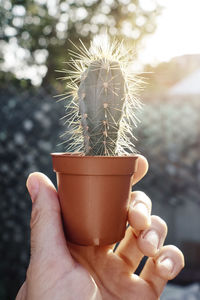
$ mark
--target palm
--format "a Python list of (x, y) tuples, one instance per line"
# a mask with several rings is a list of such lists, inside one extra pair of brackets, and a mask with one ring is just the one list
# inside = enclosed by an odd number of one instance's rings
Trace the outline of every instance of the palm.
[[(132, 267), (116, 254), (111, 251), (111, 247), (81, 247), (73, 245), (68, 245), (71, 252), (75, 259), (73, 266), (69, 272), (69, 266), (64, 263), (68, 260), (68, 254), (59, 257), (54, 264), (52, 261), (45, 266), (41, 266), (40, 262), (36, 263), (33, 272), (36, 279), (32, 281), (32, 285), (31, 298), (45, 300), (49, 299), (60, 300), (70, 299), (71, 300), (78, 300), (76, 299), (86, 300), (90, 299), (95, 300), (114, 300), (118, 299), (125, 300), (132, 300), (136, 299), (145, 300), (154, 300), (158, 299), (155, 292), (151, 286), (144, 280), (135, 275), (132, 275)], [(41, 283), (42, 289), (38, 289), (38, 281)]]
[[(141, 277), (132, 274), (136, 268), (144, 255), (138, 248), (136, 240), (140, 238), (133, 235), (132, 228), (129, 228), (124, 239), (118, 247), (116, 252), (113, 251), (111, 246), (97, 247), (89, 247), (79, 246), (68, 243), (68, 247), (63, 247), (57, 250), (56, 256), (45, 259), (42, 257), (34, 262), (33, 256), (27, 275), (27, 279), (18, 296), (17, 300), (21, 300), (28, 299), (33, 300), (38, 299), (43, 300), (47, 300), (51, 299), (56, 300), (111, 300), (139, 300), (158, 300), (167, 279), (162, 278), (158, 271), (156, 275), (153, 261), (150, 259), (144, 268), (147, 271), (141, 273)], [(131, 246), (135, 261), (130, 261), (126, 252), (129, 246), (130, 240), (130, 232), (131, 234), (131, 242), (134, 241), (134, 247)], [(180, 253), (176, 251), (172, 254), (180, 261)], [(69, 249), (73, 258), (69, 259)], [(29, 292), (27, 295), (27, 286), (29, 286)], [(165, 252), (170, 251), (166, 249)], [(152, 283), (156, 281), (155, 285)], [(26, 295), (24, 298), (22, 294)]]
[[(103, 300), (113, 300), (120, 299), (125, 300), (141, 299), (139, 300), (146, 299), (144, 295), (148, 295), (148, 300), (153, 300), (157, 299), (156, 294), (152, 287), (147, 282), (140, 278), (136, 275), (132, 275), (133, 267), (127, 262), (117, 254), (113, 252), (111, 247), (102, 247), (98, 248), (92, 247), (85, 247), (77, 246), (70, 244), (69, 247), (70, 251), (75, 259), (81, 263), (88, 271), (91, 275), (97, 285)], [(98, 297), (94, 299), (102, 299)]]

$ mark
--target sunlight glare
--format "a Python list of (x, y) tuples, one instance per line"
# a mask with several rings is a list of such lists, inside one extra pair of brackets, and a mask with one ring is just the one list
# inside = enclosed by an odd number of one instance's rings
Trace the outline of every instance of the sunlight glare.
[(169, 61), (172, 57), (181, 55), (188, 54), (200, 53), (200, 42), (199, 38), (200, 34), (200, 20), (199, 16), (200, 8), (200, 1), (196, 0), (189, 0), (191, 1), (183, 0), (169, 0), (165, 5), (162, 15), (158, 17), (157, 22), (157, 28), (156, 32), (152, 35), (146, 38), (142, 46), (144, 50), (140, 49), (139, 53), (140, 60), (144, 63), (151, 63), (149, 62), (157, 63), (163, 61)]

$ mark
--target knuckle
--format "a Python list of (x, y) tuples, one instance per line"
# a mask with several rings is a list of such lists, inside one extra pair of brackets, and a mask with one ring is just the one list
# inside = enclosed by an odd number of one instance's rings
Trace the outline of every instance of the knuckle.
[(28, 267), (26, 273), (26, 278), (27, 284), (31, 284), (35, 281), (36, 281), (40, 278), (41, 268), (36, 259), (32, 257), (31, 258), (31, 259)]
[(131, 201), (134, 202), (139, 202), (144, 203), (151, 211), (152, 205), (152, 203), (150, 198), (142, 191), (135, 191), (131, 193)]
[(41, 214), (41, 210), (39, 208), (36, 204), (33, 204), (32, 209), (31, 216), (30, 225), (31, 231), (35, 226), (35, 225), (39, 222)]
[(33, 271), (32, 264), (30, 263), (27, 269), (26, 274), (26, 280), (27, 282), (31, 282), (33, 279), (33, 274), (34, 276)]
[(167, 224), (161, 217), (154, 215), (153, 216), (152, 214), (151, 219), (152, 226), (157, 228), (161, 231), (163, 232), (167, 232), (168, 229)]

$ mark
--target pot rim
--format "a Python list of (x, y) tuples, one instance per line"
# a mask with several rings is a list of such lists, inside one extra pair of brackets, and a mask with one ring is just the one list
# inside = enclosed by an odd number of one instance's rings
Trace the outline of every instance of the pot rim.
[(53, 164), (53, 168), (55, 172), (61, 173), (69, 175), (90, 175), (94, 176), (95, 175), (99, 176), (106, 175), (122, 175), (131, 176), (135, 173), (137, 169), (137, 165), (138, 155), (122, 156), (87, 156), (77, 153), (75, 154), (62, 152), (64, 153), (51, 153)]
[(119, 159), (121, 158), (126, 159), (133, 157), (138, 158), (139, 154), (136, 153), (134, 154), (115, 156), (102, 156), (104, 155), (88, 156), (86, 155), (82, 152), (73, 152), (75, 153), (67, 152), (54, 152), (49, 154), (53, 157), (66, 157), (81, 158), (79, 157), (86, 159), (92, 158), (93, 159), (97, 158), (106, 159), (115, 159), (115, 158)]

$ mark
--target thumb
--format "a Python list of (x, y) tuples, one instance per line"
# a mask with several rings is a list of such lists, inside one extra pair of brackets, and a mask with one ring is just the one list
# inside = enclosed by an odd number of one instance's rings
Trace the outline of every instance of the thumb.
[(41, 173), (36, 172), (31, 174), (30, 174), (27, 180), (27, 187), (31, 197), (32, 203), (32, 209), (30, 226), (31, 228), (31, 257), (40, 261), (45, 259), (52, 260), (61, 258), (68, 261), (69, 265), (73, 264), (73, 260), (68, 250), (63, 230), (59, 202), (57, 192), (51, 181), (45, 175)]

